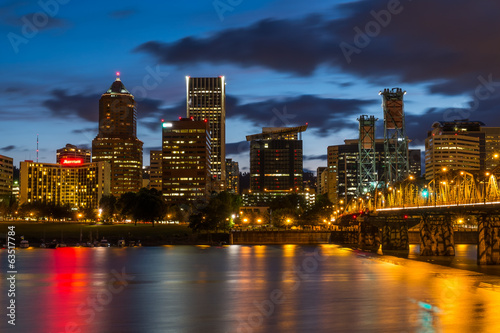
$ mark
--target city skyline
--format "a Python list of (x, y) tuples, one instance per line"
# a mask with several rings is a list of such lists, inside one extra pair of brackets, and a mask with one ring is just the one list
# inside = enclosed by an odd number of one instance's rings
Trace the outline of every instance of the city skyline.
[[(27, 159), (36, 160), (36, 137), (39, 133), (39, 162), (54, 163), (57, 149), (68, 144), (89, 148), (97, 132), (98, 98), (120, 70), (125, 84), (138, 101), (138, 138), (144, 142), (144, 161), (149, 161), (149, 151), (161, 148), (161, 119), (174, 120), (186, 114), (184, 76), (225, 76), (227, 81), (227, 157), (239, 162), (241, 171), (248, 171), (249, 154), (245, 136), (260, 131), (261, 127), (294, 126), (309, 122), (309, 130), (304, 136), (304, 170), (315, 170), (319, 166), (326, 166), (326, 147), (357, 138), (357, 116), (368, 113), (382, 120), (381, 98), (376, 94), (385, 88), (400, 87), (408, 92), (405, 99), (410, 148), (423, 149), (425, 137), (433, 122), (467, 118), (485, 122), (486, 126), (497, 126), (500, 122), (496, 112), (499, 72), (496, 60), (498, 51), (491, 36), (480, 32), (496, 30), (498, 24), (494, 18), (498, 4), (482, 2), (480, 13), (472, 3), (395, 2), (377, 1), (307, 3), (307, 7), (298, 1), (265, 1), (243, 2), (221, 9), (208, 2), (184, 4), (159, 4), (154, 8), (128, 1), (112, 4), (99, 4), (101, 11), (94, 16), (90, 10), (94, 2), (57, 4), (57, 8), (42, 6), (35, 0), (21, 4), (11, 1), (0, 7), (3, 58), (0, 88), (2, 98), (0, 154), (14, 158), (14, 164)], [(456, 20), (468, 22), (449, 31), (449, 25)], [(444, 17), (439, 14), (446, 8), (454, 8)], [(380, 139), (382, 124), (379, 120), (376, 131)]]

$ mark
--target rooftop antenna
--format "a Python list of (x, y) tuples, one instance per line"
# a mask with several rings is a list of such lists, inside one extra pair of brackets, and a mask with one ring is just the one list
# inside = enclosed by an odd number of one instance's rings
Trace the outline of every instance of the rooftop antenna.
[(38, 164), (38, 160), (39, 146), (39, 134), (37, 134), (37, 143), (36, 156), (36, 160)]

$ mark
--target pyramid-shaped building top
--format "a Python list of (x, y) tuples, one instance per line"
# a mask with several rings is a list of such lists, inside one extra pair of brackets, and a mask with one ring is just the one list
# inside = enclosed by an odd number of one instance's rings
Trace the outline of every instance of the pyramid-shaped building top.
[(107, 93), (114, 93), (131, 94), (125, 87), (119, 77), (118, 76), (114, 82), (113, 82), (111, 86), (106, 92)]

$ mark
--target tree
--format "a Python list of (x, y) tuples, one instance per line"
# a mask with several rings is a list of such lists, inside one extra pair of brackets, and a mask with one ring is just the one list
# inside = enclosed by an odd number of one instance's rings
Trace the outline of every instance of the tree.
[(222, 228), (224, 229), (231, 228), (233, 224), (233, 220), (232, 215), (237, 214), (241, 205), (241, 198), (240, 196), (224, 191), (212, 197), (206, 206), (200, 209), (199, 212), (195, 213), (190, 216), (190, 227), (196, 230), (210, 230), (218, 228)]
[(317, 196), (315, 204), (303, 214), (304, 223), (305, 222), (308, 224), (320, 224), (325, 220), (329, 220), (332, 213), (332, 207), (333, 205), (325, 194)]
[(154, 228), (154, 222), (162, 220), (162, 219), (165, 214), (166, 210), (164, 202), (161, 193), (155, 189), (150, 189), (142, 188), (139, 192), (136, 197), (136, 203), (134, 207), (133, 212), (134, 220), (151, 221)]
[(102, 211), (101, 215), (103, 220), (105, 221), (113, 218), (113, 217), (116, 212), (117, 200), (115, 196), (111, 195), (103, 195), (100, 201), (99, 202), (99, 206)]
[[(135, 209), (135, 207), (137, 203), (137, 194), (133, 192), (128, 192), (123, 194), (122, 194), (118, 200), (117, 199), (116, 207), (122, 219), (133, 218), (133, 213)], [(134, 220), (135, 224), (136, 224), (137, 220)]]

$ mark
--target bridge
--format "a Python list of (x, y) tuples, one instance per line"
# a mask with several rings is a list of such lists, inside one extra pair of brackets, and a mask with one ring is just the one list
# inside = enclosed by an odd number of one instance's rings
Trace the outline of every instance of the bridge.
[(473, 173), (464, 171), (448, 172), (444, 169), (438, 178), (429, 182), (419, 181), (411, 176), (401, 182), (390, 184), (354, 198), (344, 206), (339, 206), (337, 223), (345, 225), (358, 225), (358, 243), (361, 248), (374, 250), (378, 248), (404, 250), (409, 249), (408, 228), (418, 227), (420, 237), (420, 255), (425, 256), (455, 256), (454, 229), (467, 224), (477, 226), (478, 264), (500, 264), (500, 190), (495, 172)]

